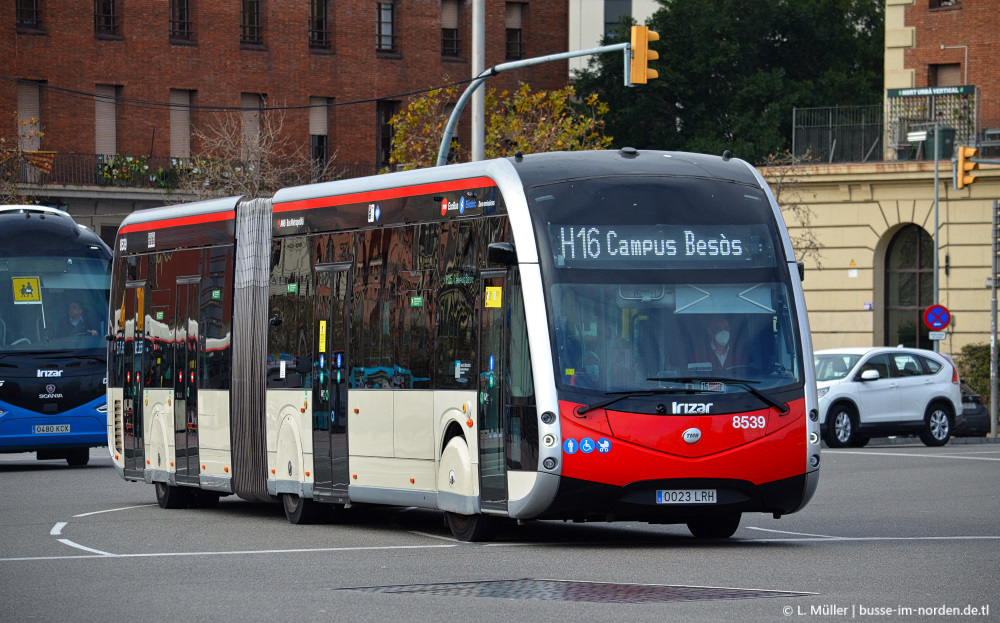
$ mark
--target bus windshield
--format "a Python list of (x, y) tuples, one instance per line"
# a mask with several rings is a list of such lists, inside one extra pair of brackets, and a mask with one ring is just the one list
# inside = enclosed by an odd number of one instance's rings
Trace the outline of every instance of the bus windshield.
[(110, 267), (107, 259), (95, 251), (93, 256), (50, 256), (28, 255), (0, 257), (0, 354), (50, 352), (83, 349), (105, 349), (107, 332), (109, 273)]
[(610, 395), (620, 392), (740, 392), (762, 390), (770, 392), (802, 384), (802, 361), (794, 302), (786, 261), (769, 201), (759, 188), (711, 180), (682, 178), (608, 178), (583, 185), (568, 181), (529, 190), (541, 246), (540, 255), (546, 288), (557, 384), (564, 390)]

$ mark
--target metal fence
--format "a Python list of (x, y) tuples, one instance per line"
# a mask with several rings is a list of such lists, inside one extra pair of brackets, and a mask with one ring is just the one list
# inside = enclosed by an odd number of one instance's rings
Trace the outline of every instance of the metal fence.
[(793, 155), (807, 162), (839, 163), (928, 159), (934, 156), (934, 127), (938, 127), (941, 145), (938, 149), (941, 159), (951, 158), (955, 146), (976, 146), (984, 158), (1000, 156), (1000, 100), (983, 101), (977, 88), (973, 86), (959, 86), (912, 89), (890, 89), (884, 105), (810, 108), (796, 108), (793, 112)]
[[(20, 166), (20, 181), (27, 184), (48, 185), (64, 185), (175, 189), (180, 186), (183, 176), (197, 167), (197, 160), (191, 159), (145, 156), (85, 154), (42, 151), (24, 151)], [(333, 179), (344, 179), (374, 175), (379, 171), (375, 165), (359, 164), (342, 164), (334, 162), (329, 166)]]

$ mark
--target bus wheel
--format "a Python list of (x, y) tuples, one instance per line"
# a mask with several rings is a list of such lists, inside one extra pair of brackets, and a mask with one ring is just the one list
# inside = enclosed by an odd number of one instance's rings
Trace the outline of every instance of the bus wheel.
[(446, 523), (456, 539), (465, 542), (476, 542), (491, 541), (496, 535), (499, 526), (496, 518), (484, 514), (466, 515), (450, 512), (446, 512)]
[(215, 508), (218, 504), (220, 498), (220, 494), (210, 491), (196, 489), (191, 491), (192, 497), (189, 507), (200, 509), (208, 509)]
[(192, 502), (192, 491), (191, 489), (174, 486), (161, 482), (156, 482), (155, 486), (157, 501), (160, 507), (166, 509), (174, 509), (185, 508)]
[(282, 501), (286, 517), (290, 523), (298, 525), (314, 523), (317, 519), (319, 514), (318, 504), (314, 500), (293, 494), (281, 494)]
[(687, 523), (688, 528), (694, 537), (702, 539), (711, 538), (729, 538), (735, 533), (739, 526), (741, 518), (741, 513), (736, 513), (719, 517), (704, 518), (693, 521)]
[(71, 449), (67, 452), (66, 459), (69, 466), (74, 467), (87, 465), (89, 461), (89, 447), (83, 448), (75, 448)]

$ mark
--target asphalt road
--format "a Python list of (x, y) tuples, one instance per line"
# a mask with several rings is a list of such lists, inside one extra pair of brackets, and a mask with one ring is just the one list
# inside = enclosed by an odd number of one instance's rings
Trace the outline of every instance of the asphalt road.
[(939, 449), (906, 444), (850, 450), (824, 450), (819, 491), (805, 511), (776, 520), (766, 515), (747, 515), (733, 539), (699, 543), (681, 525), (533, 523), (509, 528), (492, 545), (454, 542), (438, 513), (414, 509), (354, 509), (338, 523), (307, 526), (288, 525), (279, 506), (224, 498), (216, 509), (167, 511), (157, 507), (152, 486), (120, 480), (102, 448), (93, 450), (89, 467), (71, 469), (62, 461), (36, 461), (33, 455), (0, 455), (0, 621), (468, 621), (529, 622), (548, 621), (935, 621), (1000, 620), (1000, 444), (949, 445)]

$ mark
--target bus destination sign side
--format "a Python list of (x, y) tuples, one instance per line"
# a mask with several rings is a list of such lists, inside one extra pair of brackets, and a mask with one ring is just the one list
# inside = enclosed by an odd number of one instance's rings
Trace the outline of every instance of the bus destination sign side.
[(722, 267), (770, 267), (775, 265), (775, 257), (766, 226), (762, 225), (709, 226), (657, 225), (630, 225), (600, 226), (549, 224), (549, 231), (553, 257), (557, 267), (577, 268), (654, 267), (667, 265), (705, 268)]

